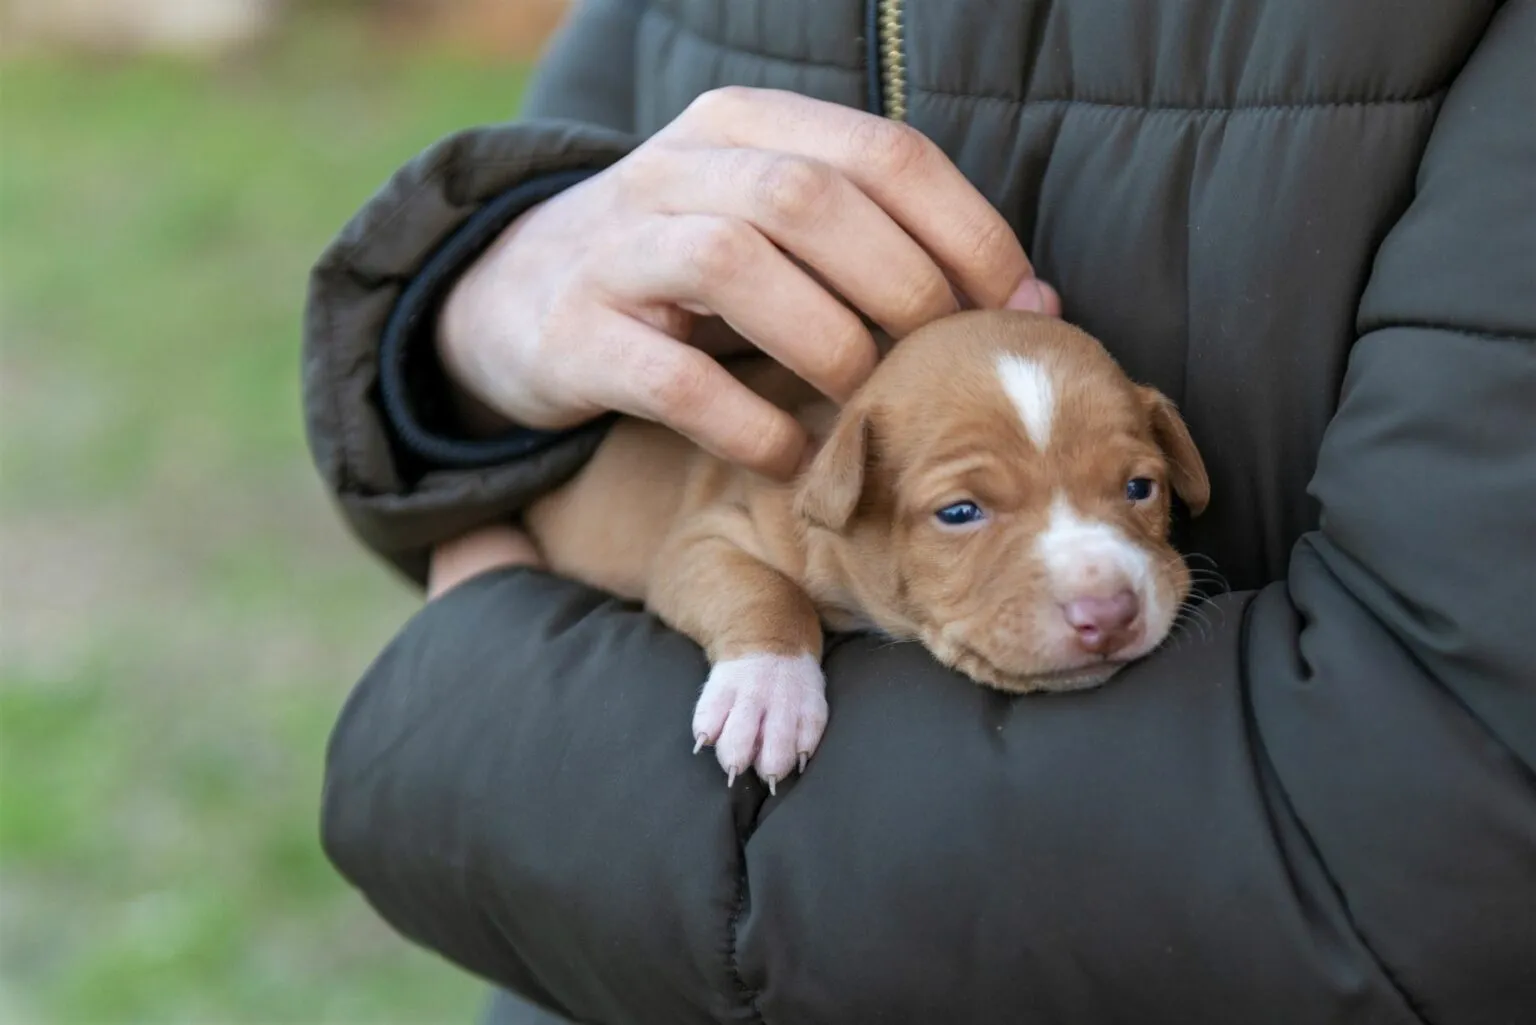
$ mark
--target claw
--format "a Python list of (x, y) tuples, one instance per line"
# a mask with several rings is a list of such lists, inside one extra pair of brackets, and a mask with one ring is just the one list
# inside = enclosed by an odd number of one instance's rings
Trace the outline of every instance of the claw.
[(707, 735), (704, 733), (700, 733), (696, 735), (696, 743), (693, 749), (693, 754), (698, 754), (706, 744), (707, 740)]
[(776, 784), (778, 780), (778, 777), (769, 775), (766, 780), (771, 796), (776, 795)]
[(737, 769), (733, 767), (728, 769), (728, 778), (727, 785), (728, 789), (732, 788), (737, 774)]
[(800, 752), (798, 756), (798, 770), (802, 775), (806, 768), (809, 756), (807, 752)]

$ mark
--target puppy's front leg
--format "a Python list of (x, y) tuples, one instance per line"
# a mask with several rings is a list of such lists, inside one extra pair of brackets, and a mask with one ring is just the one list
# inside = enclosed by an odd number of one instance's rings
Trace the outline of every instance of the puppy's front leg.
[(697, 704), (693, 721), (696, 750), (711, 743), (730, 783), (751, 765), (771, 790), (798, 765), (801, 770), (819, 743), (827, 721), (824, 677), (821, 670), (822, 632), (816, 609), (804, 591), (794, 582), (703, 523), (671, 538), (654, 561), (647, 605), (666, 622), (702, 645), (712, 667)]

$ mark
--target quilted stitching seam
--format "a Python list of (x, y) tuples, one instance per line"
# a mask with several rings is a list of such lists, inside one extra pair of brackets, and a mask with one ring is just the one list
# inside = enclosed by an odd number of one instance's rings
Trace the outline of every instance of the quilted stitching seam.
[(651, 6), (646, 12), (646, 17), (658, 17), (668, 22), (673, 32), (715, 49), (757, 58), (761, 60), (801, 67), (822, 68), (852, 72), (863, 78), (866, 70), (862, 59), (849, 63), (816, 60), (753, 49), (715, 39), (682, 20), (676, 13)]
[(1389, 97), (1334, 100), (1308, 100), (1289, 103), (1240, 103), (1227, 106), (1183, 106), (1167, 104), (1137, 104), (1117, 101), (1072, 97), (1018, 97), (996, 94), (938, 90), (915, 86), (910, 89), (913, 94), (943, 98), (1007, 104), (1012, 106), (1075, 107), (1148, 114), (1171, 114), (1192, 116), (1260, 113), (1304, 113), (1367, 108), (1432, 105), (1444, 95), (1445, 89), (1439, 88), (1426, 94), (1403, 97)]

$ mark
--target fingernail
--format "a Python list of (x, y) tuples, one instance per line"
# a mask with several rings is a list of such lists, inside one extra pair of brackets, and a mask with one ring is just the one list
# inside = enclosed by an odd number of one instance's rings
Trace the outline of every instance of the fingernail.
[(1046, 308), (1045, 296), (1038, 281), (1033, 277), (1028, 277), (1016, 288), (1014, 292), (1005, 303), (1005, 308), (1010, 309), (1037, 312), (1044, 312)]

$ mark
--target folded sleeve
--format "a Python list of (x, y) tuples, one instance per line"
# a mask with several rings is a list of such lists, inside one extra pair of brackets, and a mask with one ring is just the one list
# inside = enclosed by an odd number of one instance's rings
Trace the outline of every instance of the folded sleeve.
[(351, 528), (363, 542), (419, 583), (424, 577), (429, 546), (516, 510), (579, 468), (602, 435), (601, 421), (570, 432), (550, 433), (515, 428), (502, 438), (473, 439), (457, 431), (449, 411), (448, 386), (432, 341), (439, 304), (459, 275), (520, 212), (614, 163), (633, 148), (633, 33), (643, 5), (630, 0), (593, 0), (577, 5), (549, 49), (533, 83), (520, 121), (467, 129), (446, 137), (402, 168), (364, 205), (326, 249), (311, 272), (304, 323), (303, 367), (306, 434), (316, 466)]
[(1410, 209), (1384, 240), (1359, 312), (1359, 336), (1314, 478), (1321, 525), (1297, 544), (1286, 580), (1207, 605), (1204, 622), (1094, 692), (1016, 699), (968, 684), (912, 646), (845, 638), (827, 652), (831, 726), (808, 770), (771, 796), (752, 778), (729, 790), (708, 756), (690, 757), (686, 724), (706, 666), (695, 648), (635, 610), (532, 570), (491, 572), (427, 606), (359, 683), (329, 748), (324, 817), (326, 850), (340, 869), (403, 934), (573, 1020), (600, 1022), (882, 1022), (1483, 1023), (1525, 1021), (1536, 1003), (1536, 270), (1536, 3), (1507, 2), (1444, 101)]

